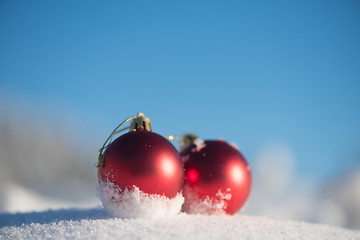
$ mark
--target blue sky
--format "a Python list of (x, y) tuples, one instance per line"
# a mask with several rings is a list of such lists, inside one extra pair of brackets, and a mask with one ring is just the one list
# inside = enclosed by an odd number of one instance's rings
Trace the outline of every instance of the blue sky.
[(284, 143), (290, 147), (296, 156), (296, 169), (299, 174), (320, 179), (327, 179), (360, 163), (360, 2), (353, 0), (310, 1), (76, 1), (16, 1), (2, 0), (0, 6), (0, 99), (17, 112), (16, 102), (24, 102), (29, 115), (32, 111), (45, 112), (54, 118), (74, 118), (81, 126), (78, 131), (100, 147), (113, 128), (124, 119), (141, 111), (151, 118), (154, 130), (163, 135), (193, 132), (206, 139), (223, 138), (238, 145), (252, 165), (257, 153), (264, 145), (275, 141)]

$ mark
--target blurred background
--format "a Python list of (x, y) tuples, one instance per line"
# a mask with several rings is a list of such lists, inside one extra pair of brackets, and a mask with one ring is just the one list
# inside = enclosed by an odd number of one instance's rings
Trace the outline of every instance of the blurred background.
[(87, 207), (100, 205), (96, 192), (96, 171), (94, 167), (99, 149), (112, 130), (125, 118), (143, 112), (151, 119), (154, 131), (165, 136), (192, 132), (204, 139), (222, 138), (231, 143), (236, 143), (251, 165), (253, 173), (253, 188), (249, 201), (239, 214), (256, 215), (288, 220), (300, 220), (331, 224), (360, 230), (360, 2), (355, 0), (279, 1), (108, 1), (19, 1), (1, 0), (0, 8), (0, 213), (9, 212), (40, 211), (50, 208)]

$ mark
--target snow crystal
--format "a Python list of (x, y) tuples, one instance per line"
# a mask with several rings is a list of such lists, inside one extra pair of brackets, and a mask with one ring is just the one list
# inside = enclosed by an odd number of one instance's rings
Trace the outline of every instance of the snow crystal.
[[(215, 216), (178, 214), (178, 215), (152, 219), (148, 218), (138, 218), (130, 219), (112, 218), (105, 213), (101, 214), (93, 209), (74, 212), (68, 211), (69, 217), (59, 220), (53, 219), (45, 223), (41, 223), (37, 222), (37, 218), (42, 218), (38, 215), (34, 215), (33, 220), (24, 224), (10, 225), (0, 226), (0, 239), (36, 239), (40, 240), (45, 239), (53, 239), (57, 240), (66, 239), (103, 239), (107, 240), (118, 239), (166, 239), (170, 240), (185, 239), (190, 239), (194, 240), (199, 239), (213, 240), (224, 239), (247, 239), (251, 240), (264, 239), (272, 240), (285, 239), (293, 240), (304, 239), (323, 239), (334, 240), (341, 239), (345, 240), (349, 239), (360, 239), (360, 231), (356, 231), (325, 225), (300, 222), (271, 220), (267, 218), (235, 215), (237, 216)], [(10, 219), (17, 216), (17, 214), (6, 216)], [(38, 213), (46, 215), (48, 212)], [(4, 216), (0, 214), (0, 219)], [(52, 214), (56, 215), (56, 211)]]
[(165, 196), (157, 194), (149, 194), (145, 193), (135, 186), (131, 189), (126, 188), (123, 190), (115, 184), (109, 181), (100, 181), (98, 185), (98, 194), (100, 199), (108, 213), (115, 217), (126, 218), (136, 218), (140, 217), (153, 218), (177, 214), (181, 211), (181, 207), (184, 201), (182, 194), (178, 193), (175, 197), (171, 199)]
[(219, 189), (218, 193), (216, 194), (216, 198), (212, 198), (209, 196), (201, 196), (190, 187), (187, 185), (185, 185), (183, 191), (185, 197), (185, 201), (183, 206), (183, 210), (188, 213), (193, 214), (219, 215), (226, 215), (225, 210), (227, 206), (227, 201), (231, 199), (232, 195), (231, 194), (231, 190), (227, 188), (226, 192), (223, 192)]
[[(204, 239), (208, 240), (229, 239), (246, 239), (251, 240), (266, 239), (270, 240), (287, 239), (291, 240), (306, 239), (323, 239), (334, 240), (341, 239), (346, 240), (351, 239), (360, 240), (360, 231), (356, 231), (327, 225), (302, 222), (273, 220), (269, 218), (237, 215), (233, 216), (225, 215), (210, 215), (178, 213), (184, 198), (180, 195), (173, 199), (165, 199), (161, 196), (145, 194), (138, 189), (126, 190), (121, 195), (119, 189), (114, 194), (114, 185), (99, 185), (99, 195), (106, 200), (112, 200), (111, 196), (116, 200), (107, 206), (107, 210), (98, 207), (87, 209), (67, 209), (38, 212), (18, 213), (0, 213), (0, 239), (5, 240), (19, 239), (34, 239), (38, 240), (49, 239), (59, 240), (66, 239), (70, 240), (85, 239), (102, 239), (106, 240), (119, 239), (162, 239), (173, 240), (182, 239), (191, 240)], [(115, 218), (110, 215), (117, 215), (122, 218)], [(135, 216), (135, 218), (124, 218)]]

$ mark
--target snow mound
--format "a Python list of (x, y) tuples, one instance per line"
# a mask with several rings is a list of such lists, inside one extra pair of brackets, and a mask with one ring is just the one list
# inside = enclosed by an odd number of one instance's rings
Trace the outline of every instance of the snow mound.
[(342, 228), (325, 225), (302, 222), (272, 220), (267, 218), (247, 216), (224, 216), (190, 215), (182, 213), (174, 216), (165, 216), (161, 218), (139, 218), (129, 219), (113, 218), (102, 209), (96, 207), (95, 209), (81, 210), (76, 209), (52, 211), (37, 213), (0, 214), (0, 239), (36, 239), (40, 240), (45, 239), (103, 239), (107, 240), (118, 239), (166, 239), (170, 240), (185, 239), (190, 239), (194, 240), (199, 239), (213, 240), (224, 239), (246, 239), (250, 240), (265, 239), (272, 240), (287, 239), (291, 240), (306, 239), (323, 239), (334, 240), (341, 239), (345, 240), (349, 239), (360, 239), (360, 231), (354, 231)]
[(185, 197), (185, 201), (183, 206), (183, 210), (187, 213), (194, 214), (217, 215), (224, 215), (226, 214), (225, 210), (227, 206), (227, 201), (231, 199), (232, 196), (229, 188), (225, 193), (220, 190), (216, 193), (216, 198), (211, 198), (208, 196), (202, 197), (190, 187), (186, 185), (183, 190), (183, 193)]
[(171, 199), (165, 196), (157, 194), (149, 194), (142, 192), (139, 188), (135, 186), (131, 189), (126, 188), (123, 190), (115, 184), (109, 181), (100, 181), (97, 188), (99, 197), (104, 207), (111, 216), (123, 218), (137, 218), (141, 217), (148, 218), (155, 218), (165, 216), (177, 215), (181, 210), (184, 199), (181, 193), (178, 193), (177, 196)]

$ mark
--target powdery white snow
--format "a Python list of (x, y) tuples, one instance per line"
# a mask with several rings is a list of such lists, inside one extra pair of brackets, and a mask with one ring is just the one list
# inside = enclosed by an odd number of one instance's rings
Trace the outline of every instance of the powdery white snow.
[[(101, 207), (81, 209), (77, 208), (58, 209), (39, 212), (30, 212), (4, 213), (0, 214), (0, 239), (87, 239), (167, 239), (171, 240), (182, 239), (204, 239), (208, 240), (229, 239), (325, 239), (333, 240), (338, 239), (349, 239), (360, 240), (360, 232), (333, 226), (303, 222), (274, 220), (269, 218), (238, 215), (233, 216), (221, 215), (206, 215), (178, 213), (183, 199), (181, 195), (177, 200), (170, 200), (175, 202), (173, 207), (168, 207), (169, 201), (161, 198), (153, 198), (143, 195), (140, 191), (129, 191), (123, 196), (116, 196), (128, 198), (130, 205), (123, 205), (124, 209), (119, 214), (122, 218), (113, 217), (114, 213), (111, 207), (107, 209), (111, 214)], [(33, 195), (25, 194), (22, 199), (25, 204)], [(35, 198), (29, 203), (39, 200), (39, 204), (45, 202), (40, 198)]]
[(273, 240), (286, 239), (360, 239), (360, 231), (354, 231), (332, 226), (301, 222), (272, 220), (267, 218), (236, 215), (234, 216), (224, 216), (190, 215), (182, 213), (176, 216), (157, 218), (139, 218), (129, 219), (113, 218), (106, 213), (102, 208), (93, 208), (95, 209), (79, 210), (75, 209), (51, 211), (36, 213), (4, 214), (0, 214), (0, 239), (50, 239), (169, 239), (173, 240), (178, 239), (204, 239), (208, 240), (229, 239), (275, 239)]
[(216, 198), (210, 198), (209, 196), (203, 197), (199, 196), (190, 186), (185, 185), (183, 189), (183, 193), (186, 198), (183, 206), (183, 210), (187, 213), (195, 214), (216, 215), (224, 215), (226, 214), (224, 210), (228, 204), (226, 200), (230, 200), (232, 196), (230, 188), (225, 192), (223, 192), (219, 189), (218, 193), (216, 194)]
[(117, 185), (109, 181), (100, 181), (97, 188), (99, 197), (104, 207), (108, 213), (115, 217), (128, 218), (142, 217), (155, 218), (165, 216), (178, 214), (181, 210), (182, 205), (184, 201), (184, 198), (180, 192), (172, 200), (166, 197), (158, 194), (149, 194), (145, 193), (135, 186), (131, 189), (126, 188), (123, 190)]

